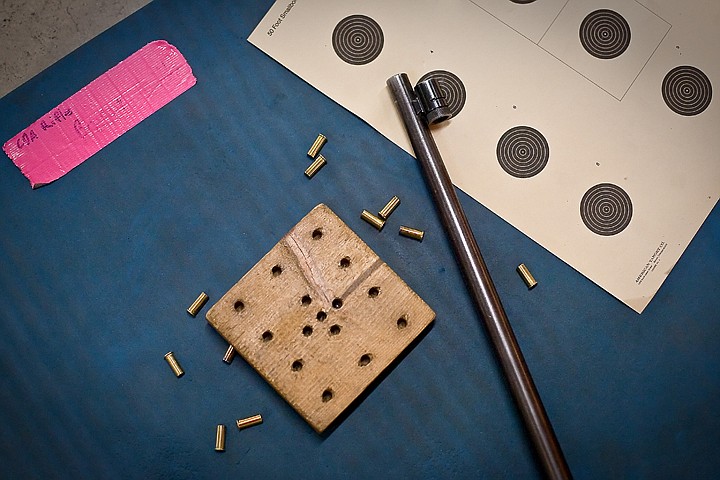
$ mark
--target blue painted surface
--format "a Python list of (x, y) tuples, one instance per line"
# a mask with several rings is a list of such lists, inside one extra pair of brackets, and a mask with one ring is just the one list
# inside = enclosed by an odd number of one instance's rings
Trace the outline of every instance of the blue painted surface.
[[(540, 476), (533, 454), (482, 325), (477, 318), (414, 159), (245, 41), (272, 2), (176, 2), (158, 0), (82, 47), (0, 101), (0, 138), (7, 139), (147, 42), (165, 38), (183, 52), (198, 79), (197, 85), (57, 182), (34, 191), (10, 160), (0, 161), (0, 476), (7, 478), (229, 478), (530, 478)], [(720, 267), (720, 209), (716, 207), (644, 315), (636, 314), (463, 193), (463, 203), (570, 466), (576, 478), (714, 478), (720, 471), (720, 313), (720, 298), (715, 287)], [(191, 318), (183, 311), (202, 289), (215, 301), (311, 208), (322, 201), (331, 207), (438, 312), (434, 326), (341, 423), (326, 436), (318, 436), (244, 361), (223, 364), (224, 342), (201, 318)], [(394, 193), (404, 201), (380, 234), (358, 219), (362, 208), (378, 208)], [(310, 182), (303, 176), (308, 145), (318, 132), (326, 133), (328, 165)], [(541, 283), (529, 293), (513, 269), (524, 261)], [(428, 232), (422, 244), (396, 235), (400, 223), (422, 227)], [(265, 424), (239, 433), (233, 426), (234, 419), (260, 412)], [(214, 430), (217, 423), (228, 424), (227, 452), (214, 453)], [(173, 349), (187, 373), (176, 380), (162, 358)]]

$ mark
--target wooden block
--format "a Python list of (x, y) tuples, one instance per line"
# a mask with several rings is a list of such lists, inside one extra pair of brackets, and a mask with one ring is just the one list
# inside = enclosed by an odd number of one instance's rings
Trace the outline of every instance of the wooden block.
[(320, 204), (305, 217), (220, 299), (207, 313), (207, 320), (306, 420), (318, 432), (323, 432), (432, 321), (436, 315), (362, 240), (325, 205)]

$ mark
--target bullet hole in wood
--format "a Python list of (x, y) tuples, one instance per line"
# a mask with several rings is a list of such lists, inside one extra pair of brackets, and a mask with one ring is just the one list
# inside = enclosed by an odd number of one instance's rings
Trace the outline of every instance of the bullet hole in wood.
[(365, 354), (360, 357), (358, 364), (360, 367), (364, 367), (368, 365), (372, 360), (372, 354)]
[(333, 399), (334, 394), (332, 390), (333, 389), (326, 389), (322, 394), (322, 402), (326, 403)]

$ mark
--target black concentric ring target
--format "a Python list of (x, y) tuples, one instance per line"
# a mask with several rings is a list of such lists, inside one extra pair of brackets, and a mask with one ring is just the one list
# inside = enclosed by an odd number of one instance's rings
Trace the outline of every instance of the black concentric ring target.
[(632, 218), (633, 212), (632, 202), (628, 194), (619, 186), (608, 183), (601, 183), (590, 188), (584, 195), (580, 204), (580, 215), (587, 228), (598, 235), (609, 236), (615, 235), (623, 231), (629, 224)]
[(631, 40), (631, 32), (630, 27), (625, 18), (615, 11), (606, 9), (599, 9), (587, 15), (580, 25), (579, 34), (581, 43), (587, 52), (593, 56), (600, 59), (612, 59), (617, 57), (626, 51), (630, 44)]
[(662, 92), (663, 98), (668, 107), (678, 114), (686, 116), (692, 116), (700, 114), (710, 105), (712, 98), (712, 85), (709, 79), (702, 71), (695, 67), (691, 66), (678, 66), (671, 70), (665, 77), (662, 84)]
[(544, 169), (548, 162), (550, 153), (548, 144), (544, 136), (537, 130), (528, 126), (517, 126), (510, 129), (502, 135), (498, 142), (496, 151), (498, 162), (505, 172), (516, 178), (528, 178), (537, 175)]
[(435, 79), (438, 83), (445, 97), (446, 102), (450, 110), (453, 117), (457, 116), (464, 107), (467, 97), (466, 90), (463, 83), (458, 76), (448, 71), (442, 70), (436, 70), (428, 73), (421, 77), (418, 83), (431, 78)]
[(333, 48), (340, 59), (347, 63), (354, 65), (363, 65), (371, 62), (379, 56), (384, 46), (384, 36), (381, 27), (372, 18), (362, 15), (351, 15), (341, 20), (336, 26), (332, 35), (332, 42)]

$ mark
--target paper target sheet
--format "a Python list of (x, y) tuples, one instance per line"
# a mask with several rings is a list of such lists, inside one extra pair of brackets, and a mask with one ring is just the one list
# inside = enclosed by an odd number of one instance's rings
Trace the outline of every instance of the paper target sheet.
[(720, 44), (720, 2), (659, 0), (423, 0), (386, 2), (381, 0), (281, 0), (275, 3), (248, 40), (338, 103), (350, 110), (409, 153), (413, 151), (385, 84), (388, 77), (405, 71), (414, 83), (429, 75), (438, 79), (455, 117), (432, 130), (454, 184), (639, 313), (647, 306), (717, 201), (720, 193), (720, 107), (712, 92), (720, 83), (720, 58), (715, 47)]

